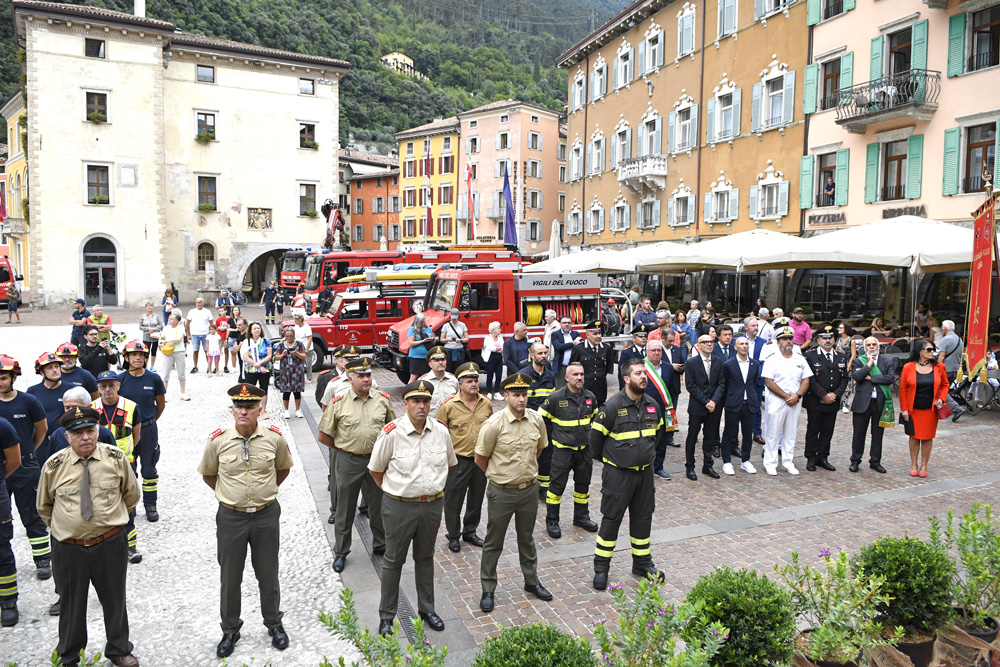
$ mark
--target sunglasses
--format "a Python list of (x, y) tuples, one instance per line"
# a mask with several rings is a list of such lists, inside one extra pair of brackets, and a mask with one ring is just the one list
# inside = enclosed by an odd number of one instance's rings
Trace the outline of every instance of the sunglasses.
[(921, 351), (927, 351), (933, 353), (936, 351), (936, 348), (932, 346), (927, 346), (923, 348), (922, 347)]

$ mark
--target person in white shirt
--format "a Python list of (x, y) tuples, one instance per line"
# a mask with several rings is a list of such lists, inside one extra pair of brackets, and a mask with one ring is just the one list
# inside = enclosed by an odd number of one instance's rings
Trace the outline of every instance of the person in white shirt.
[(776, 331), (776, 336), (778, 352), (770, 356), (764, 364), (762, 374), (766, 389), (765, 442), (763, 464), (768, 475), (776, 475), (779, 448), (783, 466), (789, 474), (795, 475), (799, 474), (793, 463), (796, 432), (801, 410), (801, 399), (808, 389), (809, 379), (813, 374), (803, 356), (792, 353), (794, 332), (788, 327), (782, 327)]
[(205, 350), (207, 358), (208, 352), (207, 338), (210, 327), (214, 322), (212, 312), (204, 306), (204, 298), (198, 297), (195, 302), (196, 307), (188, 312), (186, 324), (186, 330), (193, 353), (193, 364), (192, 373), (198, 373), (199, 350)]
[(557, 313), (551, 309), (546, 309), (544, 315), (545, 324), (542, 343), (549, 348), (549, 358), (554, 359), (555, 351), (551, 342), (551, 334), (560, 329)]
[(296, 342), (301, 342), (305, 348), (307, 354), (306, 361), (306, 381), (311, 382), (313, 374), (313, 366), (312, 359), (309, 353), (312, 349), (313, 342), (312, 339), (312, 330), (309, 324), (306, 323), (304, 315), (297, 312), (294, 316), (294, 329)]
[(759, 329), (758, 336), (764, 340), (765, 344), (774, 343), (774, 328), (767, 320), (769, 313), (767, 308), (763, 307), (759, 309), (758, 314)]

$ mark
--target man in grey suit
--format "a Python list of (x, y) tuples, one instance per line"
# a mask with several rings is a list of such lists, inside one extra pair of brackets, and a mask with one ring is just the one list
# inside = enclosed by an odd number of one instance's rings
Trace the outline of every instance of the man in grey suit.
[[(878, 473), (887, 472), (880, 462), (881, 458), (884, 426), (879, 423), (888, 423), (893, 415), (891, 390), (896, 376), (896, 363), (894, 359), (879, 354), (879, 340), (874, 337), (869, 337), (864, 340), (864, 354), (855, 359), (851, 368), (851, 373), (856, 383), (856, 390), (851, 407), (853, 415), (853, 433), (851, 463), (848, 469), (852, 472), (858, 472), (864, 451), (865, 433), (870, 422), (871, 442), (869, 457), (870, 467)], [(884, 415), (888, 415), (889, 419), (882, 421)], [(886, 411), (886, 401), (890, 403)]]

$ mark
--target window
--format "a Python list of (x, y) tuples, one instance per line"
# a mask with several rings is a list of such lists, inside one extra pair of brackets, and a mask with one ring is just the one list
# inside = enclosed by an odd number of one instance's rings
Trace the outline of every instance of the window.
[[(790, 182), (784, 179), (783, 173), (775, 169), (769, 159), (764, 174), (758, 176), (757, 184), (750, 187), (749, 215), (751, 219), (758, 220), (766, 219), (779, 220), (788, 214), (788, 205)], [(735, 218), (735, 212), (730, 209), (730, 216)], [(807, 187), (800, 182), (800, 196), (801, 189)], [(810, 188), (812, 183), (811, 177), (808, 182)], [(732, 199), (729, 207), (732, 209)]]
[(599, 174), (605, 170), (605, 139), (602, 137), (592, 142), (590, 148), (588, 157), (590, 160), (590, 174)]
[(577, 146), (573, 148), (570, 166), (570, 180), (575, 180), (583, 176), (583, 150), (581, 146)]
[(678, 58), (690, 54), (694, 51), (694, 39), (695, 15), (693, 6), (683, 12), (678, 18)]
[(678, 111), (676, 119), (677, 124), (676, 129), (676, 151), (682, 151), (690, 149), (693, 145), (692, 110), (690, 107)]
[(450, 174), (454, 172), (455, 157), (451, 155), (443, 156), (439, 158), (441, 162), (441, 167), (440, 174)]
[(566, 197), (565, 193), (559, 193), (558, 198), (558, 210), (560, 213), (565, 211), (565, 201)]
[(618, 64), (616, 70), (616, 74), (617, 78), (615, 87), (619, 88), (631, 82), (633, 78), (633, 65), (631, 56), (632, 50), (624, 51), (616, 60)]
[(500, 116), (499, 122), (502, 123), (507, 123), (509, 120), (509, 116), (508, 114), (504, 114)]
[(85, 39), (85, 56), (88, 57), (105, 59), (105, 40), (91, 39), (87, 39)]
[(363, 199), (359, 197), (354, 199), (353, 214), (363, 214)]
[(718, 113), (716, 138), (719, 140), (724, 140), (728, 139), (734, 135), (734, 118), (735, 114), (734, 95), (732, 92), (718, 97), (717, 105)]
[(710, 216), (710, 220), (715, 221), (725, 221), (730, 219), (729, 204), (730, 196), (730, 192), (714, 192), (712, 195), (712, 208)]
[(782, 124), (783, 120), (784, 98), (784, 77), (776, 77), (765, 82), (764, 115), (764, 129), (768, 129)]
[(449, 152), (451, 149), (451, 137), (443, 137), (442, 142), (442, 152)]
[(530, 220), (528, 223), (528, 241), (537, 242), (541, 240), (541, 223), (537, 220)]
[(400, 224), (389, 224), (389, 230), (388, 241), (400, 241)]
[[(761, 0), (761, 5), (764, 9), (762, 16), (766, 16), (781, 10), (793, 0)], [(761, 18), (759, 16), (755, 18)]]
[(604, 212), (603, 208), (597, 208), (589, 210), (588, 214), (588, 227), (587, 229), (588, 233), (598, 233), (602, 231), (604, 227)]
[(376, 224), (373, 229), (373, 241), (379, 242), (383, 239), (384, 233), (384, 227), (380, 224)]
[(607, 92), (607, 65), (606, 64), (595, 68), (591, 75), (591, 100), (596, 100), (602, 97)]
[(453, 187), (449, 184), (440, 187), (438, 196), (439, 200), (439, 204), (447, 205), (452, 203)]
[(496, 224), (496, 229), (497, 239), (502, 241), (504, 238), (504, 220), (499, 220)]
[(567, 148), (565, 143), (560, 143), (558, 146), (558, 159), (565, 161), (566, 159), (566, 152)]
[(904, 199), (906, 195), (905, 190), (907, 175), (907, 140), (885, 143), (885, 158), (883, 166), (883, 183), (881, 200), (886, 201)]
[(350, 204), (350, 199), (349, 195), (343, 194), (338, 196), (338, 202), (339, 208), (346, 211), (349, 210)]
[(418, 203), (421, 207), (433, 205), (433, 201), (428, 201), (428, 198), (432, 195), (427, 187), (423, 187), (419, 189), (418, 199)]
[(641, 229), (653, 229), (659, 225), (659, 216), (660, 202), (655, 201), (645, 201), (637, 204), (637, 227)]
[(301, 123), (299, 125), (299, 146), (303, 148), (312, 148), (315, 144), (315, 124)]
[(416, 204), (416, 198), (415, 191), (413, 188), (409, 188), (404, 191), (404, 207), (409, 208), (413, 208)]
[(542, 174), (542, 163), (538, 160), (530, 160), (527, 166), (528, 176), (532, 178), (541, 178)]
[(372, 213), (380, 214), (385, 212), (385, 200), (383, 196), (373, 197), (372, 204)]
[(301, 78), (299, 80), (299, 93), (303, 95), (315, 95), (315, 85), (314, 80)]
[(414, 143), (409, 141), (406, 145), (406, 156), (411, 158), (414, 154)]
[(405, 237), (411, 238), (416, 236), (416, 223), (414, 218), (408, 218), (404, 221), (405, 227)]
[(566, 183), (566, 165), (559, 165), (559, 183)]
[(838, 105), (840, 84), (841, 66), (841, 58), (836, 58), (823, 65), (823, 87), (820, 108), (824, 110), (834, 108)]
[(1000, 4), (993, 7), (974, 13), (972, 23), (972, 54), (969, 61), (969, 71), (975, 71), (1000, 64)]
[(316, 184), (300, 184), (299, 189), (300, 208), (299, 215), (307, 215), (307, 211), (317, 211), (316, 202)]
[(533, 209), (538, 209), (542, 208), (542, 195), (541, 191), (535, 190), (531, 190), (528, 194), (528, 208)]
[(452, 234), (452, 221), (450, 216), (443, 216), (438, 219), (438, 237), (450, 237)]
[(719, 0), (718, 19), (718, 29), (717, 34), (719, 38), (735, 33), (736, 27), (737, 8), (736, 6), (737, 0)]
[(650, 71), (657, 67), (661, 66), (663, 61), (663, 38), (662, 31), (659, 31), (650, 36), (646, 43), (646, 71)]
[(423, 155), (428, 155), (431, 151), (431, 141), (429, 138), (423, 140)]
[(382, 177), (378, 177), (376, 178), (375, 187), (380, 189), (383, 185), (383, 181)]
[(396, 186), (398, 186), (398, 175), (393, 175), (391, 178), (391, 185)]
[(400, 210), (400, 197), (397, 195), (393, 195), (389, 197), (388, 210), (389, 213), (398, 213)]
[(912, 54), (912, 29), (908, 28), (889, 36), (889, 58), (890, 74), (899, 74), (911, 70)]
[(629, 227), (630, 219), (630, 207), (626, 204), (620, 204), (615, 206), (613, 210), (611, 230), (615, 232), (625, 231)]
[(476, 137), (470, 137), (467, 141), (467, 153), (474, 154), (481, 152), (481, 146), (480, 139), (477, 135)]
[(585, 98), (585, 77), (582, 75), (574, 81), (573, 90), (573, 108), (577, 109), (583, 106)]
[(362, 180), (358, 180), (355, 185), (355, 189), (358, 190), (362, 189), (363, 185), (363, 181)]
[[(676, 226), (688, 225), (694, 223), (695, 196), (681, 193), (667, 200), (668, 206), (668, 225)], [(685, 192), (691, 192), (687, 188)]]
[(215, 248), (211, 243), (203, 242), (198, 245), (197, 252), (197, 271), (201, 272), (205, 272), (207, 268), (207, 262), (215, 262)]
[(211, 206), (213, 210), (217, 210), (217, 199), (216, 178), (211, 176), (198, 176), (198, 201), (199, 207), (204, 206)]
[(541, 135), (532, 131), (528, 136), (528, 148), (532, 150), (541, 150)]
[(215, 69), (213, 66), (199, 65), (196, 66), (196, 81), (204, 83), (215, 83)]
[(89, 165), (87, 169), (88, 197), (88, 203), (93, 204), (110, 204), (109, 174), (109, 167), (103, 166)]
[(530, 120), (531, 124), (539, 124), (540, 120), (538, 115), (531, 115)]
[(364, 230), (362, 225), (358, 224), (353, 226), (353, 236), (352, 234), (353, 241), (364, 241)]
[(472, 180), (474, 181), (478, 180), (478, 164), (473, 163), (468, 165), (470, 169), (471, 173)]
[(661, 149), (662, 143), (660, 139), (661, 119), (657, 118), (646, 121), (641, 127), (644, 131), (646, 140), (642, 141), (642, 134), (640, 134), (640, 150), (643, 151), (641, 155), (656, 155), (661, 153)]
[(404, 164), (404, 178), (414, 178), (416, 169), (414, 160), (407, 160)]
[(581, 233), (581, 214), (579, 211), (575, 211), (569, 214), (567, 221), (567, 229), (566, 233), (569, 235), (576, 235)]
[(107, 97), (107, 93), (86, 92), (86, 116), (88, 119), (94, 114), (100, 114), (106, 121), (108, 112)]
[(818, 167), (816, 207), (825, 207), (836, 206), (837, 161), (837, 153), (819, 154), (817, 161)]
[(824, 20), (829, 19), (841, 14), (845, 11), (845, 0), (823, 0), (822, 15)]
[(344, 184), (345, 182), (345, 173), (342, 169), (339, 172), (339, 183)]
[(196, 115), (197, 131), (198, 134), (211, 134), (214, 138), (215, 134), (215, 127), (216, 125), (215, 114), (198, 112)]
[(990, 123), (969, 128), (965, 162), (966, 166), (963, 188), (963, 192), (980, 192), (985, 190), (982, 177), (983, 165), (987, 167), (992, 174), (996, 174), (996, 155), (997, 123)]
[(510, 148), (510, 140), (509, 133), (503, 132), (498, 134), (497, 139), (497, 143), (496, 148), (500, 150), (505, 150)]
[(760, 202), (758, 210), (760, 218), (779, 217), (779, 209), (778, 205), (779, 199), (779, 187), (777, 183), (760, 186)]

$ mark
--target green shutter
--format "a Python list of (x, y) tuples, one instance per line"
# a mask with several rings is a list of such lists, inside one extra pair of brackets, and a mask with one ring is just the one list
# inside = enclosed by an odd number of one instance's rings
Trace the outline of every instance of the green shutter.
[(841, 58), (841, 68), (839, 80), (839, 88), (841, 91), (845, 91), (853, 87), (853, 52), (847, 52)]
[(921, 197), (923, 135), (915, 135), (908, 139), (906, 193), (906, 199), (918, 199)]
[[(916, 70), (926, 70), (927, 66), (927, 50), (928, 28), (928, 21), (924, 20), (913, 25), (912, 30), (912, 44), (911, 69)], [(917, 87), (915, 95), (915, 100), (919, 102), (923, 102), (926, 90), (926, 82), (922, 75), (916, 77)]]
[(948, 55), (947, 76), (951, 77), (960, 75), (964, 73), (965, 50), (966, 18), (967, 15), (963, 12), (949, 17)]
[(807, 0), (807, 25), (812, 26), (818, 24), (821, 19), (821, 11), (820, 0)]
[(843, 0), (843, 9), (845, 12), (851, 10), (855, 8), (855, 0)]
[(837, 151), (837, 165), (835, 183), (836, 188), (835, 203), (838, 206), (844, 206), (848, 204), (849, 173), (850, 153), (850, 149), (842, 149)]
[(800, 157), (800, 180), (799, 191), (800, 197), (799, 208), (803, 210), (813, 208), (812, 200), (813, 196), (814, 172), (815, 157), (810, 155)]
[(961, 132), (959, 128), (945, 129), (944, 150), (943, 179), (943, 187), (942, 194), (946, 196), (951, 195), (957, 195), (959, 192), (959, 162), (960, 142)]
[(875, 203), (877, 199), (878, 172), (879, 152), (880, 146), (878, 142), (867, 145), (865, 183), (865, 190), (864, 203)]
[(883, 38), (881, 35), (871, 40), (870, 75), (869, 81), (875, 81), (883, 76), (882, 56), (883, 48)]
[(804, 114), (810, 114), (816, 112), (817, 100), (817, 89), (819, 74), (819, 64), (811, 64), (806, 66), (805, 71), (802, 108)]

